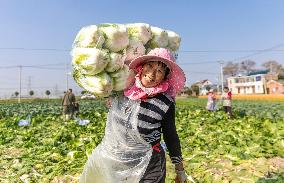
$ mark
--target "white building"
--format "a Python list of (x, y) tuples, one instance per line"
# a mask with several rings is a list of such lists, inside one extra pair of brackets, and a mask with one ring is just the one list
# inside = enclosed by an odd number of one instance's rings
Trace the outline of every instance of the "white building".
[(234, 94), (261, 94), (265, 93), (265, 74), (255, 74), (257, 75), (243, 76), (235, 77), (231, 77), (227, 78), (229, 90)]
[(213, 87), (213, 83), (210, 81), (206, 79), (207, 80), (198, 81), (195, 83), (199, 88), (199, 95), (207, 95), (207, 94), (209, 90), (209, 89)]

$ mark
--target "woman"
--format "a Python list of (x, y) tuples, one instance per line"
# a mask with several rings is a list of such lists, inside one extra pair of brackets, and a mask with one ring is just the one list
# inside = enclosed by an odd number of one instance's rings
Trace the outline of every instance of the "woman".
[(225, 113), (227, 113), (230, 119), (231, 118), (233, 117), (232, 112), (232, 94), (228, 87), (224, 87), (223, 91), (224, 91), (221, 97), (223, 105), (223, 106)]
[(214, 111), (216, 108), (216, 92), (212, 89), (210, 89), (208, 93), (208, 99), (207, 103), (206, 108), (208, 111)]
[(137, 58), (132, 61), (128, 67), (136, 73), (134, 81), (130, 87), (124, 91), (124, 96), (117, 97), (112, 101), (112, 105), (109, 112), (105, 131), (105, 135), (101, 143), (96, 147), (86, 163), (84, 170), (80, 179), (81, 183), (159, 183), (164, 183), (166, 174), (166, 164), (165, 153), (160, 144), (162, 134), (168, 149), (171, 160), (175, 165), (177, 175), (176, 182), (181, 183), (186, 182), (186, 176), (183, 167), (181, 149), (180, 144), (175, 125), (175, 103), (173, 97), (183, 88), (185, 81), (185, 76), (180, 67), (176, 64), (174, 59), (169, 50), (162, 48), (156, 48), (145, 55)]

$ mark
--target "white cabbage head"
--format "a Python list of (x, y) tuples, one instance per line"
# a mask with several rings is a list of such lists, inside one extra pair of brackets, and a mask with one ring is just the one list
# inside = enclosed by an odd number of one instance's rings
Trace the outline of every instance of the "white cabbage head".
[(181, 40), (181, 37), (176, 33), (172, 31), (167, 30), (169, 31), (167, 31), (168, 35), (169, 43), (168, 47), (173, 51), (177, 51), (179, 48)]
[(108, 55), (110, 55), (110, 60), (105, 69), (108, 72), (113, 72), (118, 70), (122, 68), (124, 64), (125, 58), (125, 54), (121, 54), (112, 52)]
[(124, 49), (128, 46), (129, 42), (128, 34), (126, 26), (121, 24), (101, 24), (100, 26), (99, 24), (99, 29), (103, 32), (106, 39), (104, 45), (104, 47), (108, 49), (113, 52), (118, 52)]
[(150, 48), (166, 48), (168, 45), (168, 35), (167, 31), (164, 30), (160, 28), (156, 27), (151, 27), (152, 37), (152, 38), (149, 42), (148, 44)]
[(80, 71), (81, 70), (74, 70), (73, 76), (75, 80), (78, 84), (80, 86), (90, 93), (91, 93), (98, 97), (106, 97), (110, 95), (113, 89), (113, 85), (111, 77), (105, 72), (102, 72), (96, 75), (92, 76), (83, 75)]
[(127, 81), (129, 74), (129, 67), (126, 65), (124, 65), (123, 68), (118, 70), (118, 71), (111, 73), (110, 74), (111, 78), (112, 76), (113, 82), (113, 90), (116, 91), (121, 91), (125, 89), (126, 87)]
[(129, 45), (126, 49), (126, 56), (125, 60), (126, 64), (128, 63), (137, 57), (144, 55), (146, 50), (142, 42), (136, 39), (130, 39)]
[(79, 47), (86, 48), (101, 48), (105, 40), (105, 39), (102, 32), (99, 31), (97, 26), (95, 25), (91, 25), (82, 28), (77, 35), (73, 43), (73, 48)]
[(102, 72), (109, 62), (109, 55), (108, 55), (106, 50), (99, 49), (93, 48), (77, 48), (72, 51), (72, 64), (77, 66), (82, 69), (82, 73), (86, 75), (94, 75), (99, 73)]
[(126, 24), (126, 26), (128, 29), (128, 33), (130, 37), (136, 39), (140, 40), (143, 44), (144, 45), (150, 40), (152, 36), (151, 29), (150, 25), (145, 23), (134, 23), (132, 24)]

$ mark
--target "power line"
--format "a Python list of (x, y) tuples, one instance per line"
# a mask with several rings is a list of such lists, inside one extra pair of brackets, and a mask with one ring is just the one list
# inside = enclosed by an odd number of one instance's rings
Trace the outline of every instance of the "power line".
[(6, 69), (17, 68), (21, 67), (26, 68), (40, 68), (45, 69), (43, 68), (52, 69), (59, 69), (57, 68), (51, 68), (49, 67), (56, 66), (66, 66), (66, 62), (62, 62), (60, 63), (51, 64), (47, 64), (41, 65), (43, 64), (33, 65), (18, 65), (4, 66), (0, 66), (0, 69)]
[[(178, 52), (180, 53), (235, 53), (250, 52), (257, 52), (262, 51), (264, 50), (260, 50), (256, 49), (257, 50), (190, 50), (186, 51), (188, 50), (182, 50)], [(280, 52), (284, 52), (284, 50), (272, 50), (270, 51)]]
[[(232, 62), (248, 58), (252, 56), (253, 56), (267, 52), (275, 51), (273, 50), (276, 48), (278, 48), (284, 46), (284, 44), (282, 43), (280, 44), (279, 44), (270, 48), (265, 49), (261, 50), (248, 50), (251, 51), (256, 51), (256, 53), (250, 54), (245, 56), (234, 58), (236, 59), (232, 59), (226, 62)], [(177, 63), (180, 65), (191, 65), (206, 64), (210, 64), (214, 63), (215, 64), (219, 62), (217, 61), (206, 61), (202, 62), (195, 62), (189, 63), (191, 62), (181, 63)], [(241, 50), (244, 51), (246, 50)]]
[(280, 43), (282, 44), (279, 44), (270, 48), (265, 49), (258, 51), (255, 53), (240, 57), (227, 61), (230, 62), (228, 61), (232, 62), (245, 59), (253, 56), (267, 52), (268, 52), (272, 51), (277, 48), (282, 47), (284, 46), (284, 43)]
[(37, 65), (28, 65), (24, 67), (40, 67), (53, 66), (59, 66), (66, 65), (66, 62), (61, 62), (59, 63), (51, 64)]
[(178, 63), (178, 65), (193, 65), (206, 64), (218, 63), (218, 61), (206, 61), (202, 62), (190, 62)]
[(189, 73), (188, 74), (194, 73), (197, 74), (203, 74), (214, 75), (218, 75), (219, 73), (203, 72), (199, 72), (186, 70), (184, 71)]
[[(233, 59), (228, 61), (228, 62), (231, 61), (231, 62), (243, 59), (260, 54), (266, 52), (276, 51), (280, 52), (284, 52), (284, 50), (277, 50), (275, 49), (283, 46), (283, 43), (267, 49), (257, 50), (258, 49), (254, 50), (182, 50), (177, 52), (182, 53), (199, 53), (220, 52), (257, 52), (252, 54), (251, 54)], [(7, 47), (0, 47), (0, 50), (22, 50), (41, 51), (62, 51), (66, 52), (67, 51), (72, 51), (69, 49), (47, 48), (27, 48)], [(59, 64), (55, 64), (35, 65), (22, 65), (22, 67), (28, 67), (41, 69), (54, 70), (64, 70), (64, 68), (41, 68), (39, 67), (54, 66), (62, 66), (67, 64), (65, 63), (57, 63)], [(210, 64), (214, 63), (215, 64), (219, 62), (217, 61), (207, 61), (205, 62), (179, 63), (179, 65), (193, 65), (206, 64)], [(0, 66), (0, 69), (4, 69), (17, 68), (19, 67), (19, 65), (15, 65), (13, 66)]]
[[(54, 88), (54, 86), (35, 86), (31, 87), (31, 89), (47, 89)], [(16, 90), (20, 88), (17, 87), (2, 87), (4, 88), (0, 88), (0, 90)], [(63, 90), (67, 89), (65, 87), (61, 87), (57, 89)], [(22, 89), (30, 89), (27, 87), (22, 87)], [(71, 87), (75, 87), (73, 84)]]
[(0, 47), (0, 50), (16, 50), (31, 51), (49, 51), (64, 52), (68, 52), (72, 50), (68, 49), (64, 49), (50, 48), (32, 48), (16, 47)]
[(66, 68), (55, 68), (41, 67), (25, 67), (27, 68), (38, 69), (51, 70), (66, 70)]
[[(180, 53), (232, 53), (249, 52), (260, 52), (264, 51), (260, 49), (256, 49), (240, 50), (224, 50), (220, 49), (222, 50), (181, 50), (177, 52)], [(32, 51), (47, 51), (64, 52), (69, 52), (73, 49), (68, 49), (50, 48), (33, 48), (15, 47), (0, 47), (0, 50), (15, 50)], [(284, 50), (278, 49), (274, 49), (270, 51), (280, 52), (284, 52)]]

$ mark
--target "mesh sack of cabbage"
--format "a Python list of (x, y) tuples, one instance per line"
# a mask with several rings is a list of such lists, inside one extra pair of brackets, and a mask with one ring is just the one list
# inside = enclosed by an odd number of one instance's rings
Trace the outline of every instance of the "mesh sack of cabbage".
[(77, 35), (73, 43), (72, 56), (73, 76), (76, 82), (83, 88), (98, 97), (106, 97), (118, 91), (122, 91), (125, 87), (126, 82), (129, 72), (127, 65), (135, 58), (146, 54), (153, 48), (161, 47), (169, 49), (177, 60), (177, 54), (180, 44), (181, 39), (179, 35), (172, 31), (162, 29), (157, 27), (153, 27), (145, 23), (119, 24), (107, 23), (103, 24), (86, 26), (82, 28)]

